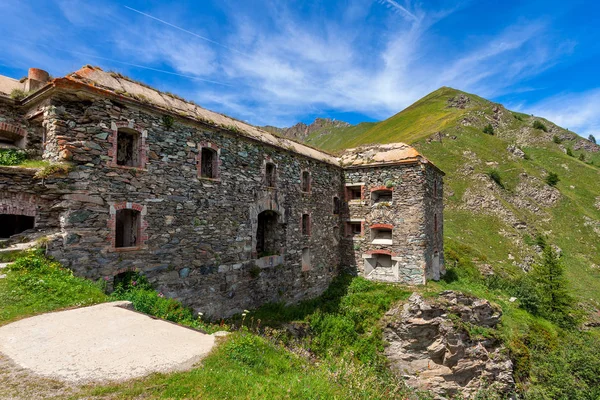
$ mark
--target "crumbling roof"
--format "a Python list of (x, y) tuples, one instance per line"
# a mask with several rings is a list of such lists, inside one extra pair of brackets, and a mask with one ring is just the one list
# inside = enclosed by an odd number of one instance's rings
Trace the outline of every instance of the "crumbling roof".
[(326, 153), (288, 139), (278, 137), (254, 126), (215, 112), (206, 109), (171, 94), (163, 93), (158, 90), (131, 80), (119, 74), (107, 72), (95, 67), (85, 66), (79, 70), (66, 76), (64, 79), (112, 92), (112, 93), (156, 106), (179, 115), (212, 125), (217, 126), (267, 144), (285, 149), (322, 161), (338, 165), (337, 158)]
[[(358, 167), (420, 162), (431, 163), (412, 147), (403, 143), (364, 146), (346, 150), (339, 158), (301, 143), (289, 139), (276, 136), (262, 129), (227, 116), (203, 108), (191, 102), (170, 93), (164, 93), (147, 85), (135, 81), (115, 72), (107, 72), (98, 67), (86, 65), (79, 70), (69, 74), (63, 78), (52, 79), (48, 84), (27, 98), (31, 98), (50, 87), (67, 88), (74, 88), (83, 86), (101, 93), (111, 94), (135, 102), (152, 106), (177, 115), (227, 130), (234, 134), (238, 134), (266, 144), (281, 148), (315, 159), (332, 164), (348, 167)], [(15, 88), (21, 88), (24, 83), (11, 78), (0, 76), (0, 94), (4, 93), (8, 94)]]
[(426, 163), (431, 163), (413, 147), (404, 143), (391, 143), (389, 144), (379, 144), (369, 145), (348, 149), (340, 156), (341, 164), (345, 167), (356, 167), (373, 166), (419, 162)]

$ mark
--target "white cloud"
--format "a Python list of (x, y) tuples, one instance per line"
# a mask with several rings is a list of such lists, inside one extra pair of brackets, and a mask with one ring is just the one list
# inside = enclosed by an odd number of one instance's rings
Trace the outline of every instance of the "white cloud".
[(591, 134), (600, 139), (600, 105), (600, 88), (596, 88), (582, 93), (563, 94), (555, 96), (531, 106), (524, 106), (520, 109), (526, 113), (543, 117), (586, 138)]

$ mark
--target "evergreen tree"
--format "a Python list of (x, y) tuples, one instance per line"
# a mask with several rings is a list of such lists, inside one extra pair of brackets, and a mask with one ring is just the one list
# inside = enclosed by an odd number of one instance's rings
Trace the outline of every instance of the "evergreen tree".
[(542, 262), (534, 267), (534, 278), (536, 282), (538, 294), (540, 301), (539, 312), (546, 318), (554, 321), (563, 326), (572, 326), (574, 322), (572, 315), (571, 317), (573, 299), (568, 292), (566, 279), (564, 275), (564, 268), (558, 256), (551, 246), (547, 245), (544, 249)]
[(589, 137), (589, 141), (590, 141), (595, 144), (596, 144), (596, 140), (594, 136), (590, 134)]

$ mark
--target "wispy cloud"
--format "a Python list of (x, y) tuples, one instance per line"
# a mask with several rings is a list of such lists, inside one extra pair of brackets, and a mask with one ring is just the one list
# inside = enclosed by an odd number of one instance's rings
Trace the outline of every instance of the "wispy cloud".
[(563, 127), (576, 132), (585, 137), (591, 134), (600, 139), (600, 105), (600, 88), (596, 88), (591, 90), (580, 93), (561, 94), (542, 101), (532, 106), (523, 106), (519, 107), (521, 111), (535, 115), (542, 116)]
[[(548, 36), (551, 25), (549, 21), (519, 19), (483, 35), (464, 37), (455, 51), (444, 51), (436, 46), (435, 26), (445, 19), (461, 12), (468, 2), (435, 2), (441, 6), (398, 0), (350, 0), (325, 17), (317, 4), (300, 11), (297, 4), (267, 1), (250, 6), (243, 3), (219, 2), (219, 8), (225, 19), (216, 24), (206, 15), (187, 15), (183, 6), (132, 8), (112, 3), (59, 0), (52, 13), (37, 13), (30, 7), (15, 0), (6, 0), (0, 6), (7, 22), (0, 31), (34, 44), (26, 47), (17, 41), (5, 40), (0, 43), (0, 54), (9, 54), (15, 65), (47, 67), (59, 74), (97, 59), (110, 68), (126, 68), (135, 73), (137, 67), (156, 74), (150, 78), (153, 84), (172, 77), (193, 78), (185, 82), (169, 82), (206, 107), (231, 114), (255, 124), (289, 125), (307, 116), (331, 111), (360, 113), (371, 118), (386, 118), (438, 87), (446, 85), (488, 96), (519, 90), (515, 85), (550, 68), (573, 49), (573, 43)], [(20, 18), (28, 17), (40, 30), (26, 29), (14, 22), (16, 14)]]

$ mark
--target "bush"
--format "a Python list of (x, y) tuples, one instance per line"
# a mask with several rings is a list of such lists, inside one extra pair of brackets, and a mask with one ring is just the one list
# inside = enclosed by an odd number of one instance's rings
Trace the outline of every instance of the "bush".
[(503, 184), (501, 176), (498, 170), (494, 169), (488, 172), (488, 176), (499, 186), (503, 189), (505, 188), (504, 184)]
[(537, 120), (535, 120), (532, 125), (534, 129), (544, 130), (542, 131), (547, 132), (548, 132), (548, 130), (546, 126), (541, 122)]
[(546, 176), (545, 181), (549, 186), (555, 187), (560, 180), (557, 174), (553, 172), (551, 172)]
[(567, 148), (566, 150), (566, 154), (571, 157), (574, 157), (574, 155), (571, 149), (572, 148)]
[(560, 144), (562, 143), (562, 139), (559, 136), (555, 135), (553, 137), (553, 142), (556, 144)]
[(577, 158), (581, 161), (585, 162), (585, 155), (584, 153), (580, 153), (579, 157)]
[(7, 149), (0, 149), (0, 165), (9, 166), (16, 165), (20, 164), (27, 159), (27, 153), (21, 150)]
[(592, 136), (591, 133), (588, 138), (590, 142), (594, 143), (595, 144), (596, 144), (596, 140), (593, 134)]
[(492, 125), (490, 124), (489, 124), (485, 126), (482, 131), (487, 134), (492, 135), (494, 135), (494, 129)]

